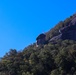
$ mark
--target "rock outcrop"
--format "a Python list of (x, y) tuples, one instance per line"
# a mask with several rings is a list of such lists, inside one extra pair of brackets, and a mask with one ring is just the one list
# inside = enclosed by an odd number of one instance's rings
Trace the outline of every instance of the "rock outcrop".
[(75, 40), (76, 42), (76, 14), (75, 14), (67, 25), (59, 29), (59, 32), (60, 34), (51, 38), (52, 39), (48, 39), (48, 41), (46, 41), (46, 35), (45, 34), (41, 34), (35, 39), (37, 40), (36, 44), (37, 48), (39, 45), (43, 45), (47, 43), (46, 42), (49, 42), (56, 43), (56, 41), (60, 39), (64, 40), (68, 40), (66, 39), (71, 40)]
[(36, 43), (36, 47), (38, 47), (40, 45), (44, 45), (46, 41), (46, 35), (42, 33), (43, 34), (41, 34), (36, 38), (37, 42)]
[(59, 35), (54, 37), (50, 39), (50, 42), (55, 41), (59, 39), (66, 40), (67, 39), (71, 40), (75, 40), (76, 42), (76, 16), (74, 16), (71, 21), (68, 25), (60, 29), (59, 30), (60, 35), (59, 33)]

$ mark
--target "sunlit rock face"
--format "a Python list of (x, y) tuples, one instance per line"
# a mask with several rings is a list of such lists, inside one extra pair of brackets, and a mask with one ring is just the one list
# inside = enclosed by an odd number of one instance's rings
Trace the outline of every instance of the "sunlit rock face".
[(49, 40), (51, 41), (55, 41), (59, 39), (66, 40), (67, 39), (72, 40), (76, 40), (76, 14), (72, 19), (68, 25), (60, 29), (59, 28), (60, 35), (54, 37)]
[(75, 16), (74, 15), (69, 25), (76, 25), (76, 13)]
[[(75, 14), (67, 25), (59, 29), (59, 33), (61, 33), (59, 35), (55, 36), (48, 40), (48, 42), (53, 42), (54, 44), (57, 40), (61, 39), (62, 40), (68, 40), (66, 39), (71, 40), (75, 40), (76, 42), (76, 16)], [(46, 35), (44, 34), (40, 34), (36, 39), (37, 41), (36, 46), (42, 45), (46, 44), (47, 40), (46, 42)]]
[(70, 22), (68, 26), (64, 27), (60, 30), (62, 34), (61, 38), (65, 40), (65, 39), (76, 40), (76, 17), (74, 17), (71, 22)]
[(73, 30), (69, 31), (65, 33), (62, 34), (61, 39), (66, 40), (67, 39), (72, 40), (76, 40), (76, 30)]

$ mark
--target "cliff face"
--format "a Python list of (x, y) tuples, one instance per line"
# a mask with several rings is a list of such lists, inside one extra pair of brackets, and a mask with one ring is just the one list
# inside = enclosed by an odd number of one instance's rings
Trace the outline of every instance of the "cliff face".
[(63, 27), (63, 28), (64, 29), (60, 30), (62, 35), (61, 38), (61, 39), (65, 39), (76, 40), (76, 17), (74, 17), (67, 27)]
[(76, 30), (71, 30), (73, 31), (67, 31), (67, 32), (62, 34), (61, 39), (66, 40), (67, 39), (72, 40), (76, 40)]
[(71, 40), (75, 40), (76, 42), (76, 16), (74, 16), (71, 20), (69, 24), (59, 29), (59, 32), (60, 34), (50, 39), (50, 41), (55, 41), (59, 39), (66, 40), (67, 39)]

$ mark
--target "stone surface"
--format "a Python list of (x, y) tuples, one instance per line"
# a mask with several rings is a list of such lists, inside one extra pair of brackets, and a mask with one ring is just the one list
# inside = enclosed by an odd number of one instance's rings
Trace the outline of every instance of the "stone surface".
[(36, 39), (37, 41), (36, 45), (39, 46), (37, 45), (41, 45), (45, 44), (46, 40), (46, 35), (45, 34), (40, 34)]
[[(74, 16), (73, 17), (70, 22), (69, 24), (64, 27), (60, 29), (59, 28), (59, 32), (60, 34), (54, 37), (49, 40), (47, 41), (49, 42), (53, 42), (53, 43), (57, 42), (55, 41), (59, 39), (66, 40), (67, 39), (71, 40), (75, 40), (76, 42), (76, 15)], [(47, 40), (46, 42), (46, 35), (45, 34), (41, 34), (36, 38), (37, 42), (36, 44), (38, 45), (42, 45), (46, 44)]]
[(70, 23), (66, 26), (60, 29), (59, 28), (60, 35), (54, 37), (50, 39), (50, 43), (51, 41), (55, 41), (59, 39), (66, 40), (67, 39), (71, 40), (75, 40), (76, 42), (76, 16), (74, 17), (73, 18)]

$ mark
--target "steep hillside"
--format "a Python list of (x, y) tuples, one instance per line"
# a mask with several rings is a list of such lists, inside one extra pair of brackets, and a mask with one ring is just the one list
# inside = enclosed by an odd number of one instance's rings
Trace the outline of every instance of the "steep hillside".
[(37, 47), (36, 48), (36, 43), (34, 43), (34, 44), (27, 47), (22, 50), (24, 51), (18, 52), (16, 51), (18, 50), (12, 49), (7, 53), (5, 55), (0, 61), (0, 75), (76, 75), (76, 41), (71, 39), (60, 39), (56, 40), (56, 43), (52, 43), (51, 41), (48, 41), (54, 37), (58, 36), (59, 34), (63, 34), (59, 32), (59, 30), (66, 26), (70, 26), (69, 25), (72, 21), (72, 20), (75, 16), (76, 14), (74, 14), (74, 15), (68, 18), (64, 21), (59, 22), (57, 25), (48, 32), (46, 34), (46, 39), (48, 42), (41, 46), (41, 45)]
[(71, 21), (76, 15), (75, 13), (73, 16), (71, 16), (65, 20), (64, 21), (60, 21), (56, 26), (46, 33), (47, 37), (48, 40), (49, 36), (51, 38), (59, 34), (59, 29), (63, 28), (63, 26), (65, 26), (69, 25), (69, 24)]

